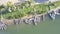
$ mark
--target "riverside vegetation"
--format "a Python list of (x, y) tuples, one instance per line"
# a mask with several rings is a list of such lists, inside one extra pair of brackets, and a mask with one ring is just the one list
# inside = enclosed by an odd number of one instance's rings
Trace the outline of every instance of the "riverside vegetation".
[[(1, 16), (6, 19), (15, 19), (19, 18), (30, 15), (34, 15), (34, 13), (39, 14), (47, 13), (50, 9), (57, 8), (55, 7), (60, 6), (59, 2), (60, 4), (60, 1), (59, 1), (52, 3), (50, 2), (46, 4), (42, 3), (44, 4), (34, 4), (33, 1), (25, 1), (21, 3), (18, 3), (12, 4), (12, 2), (8, 2), (6, 6), (2, 5), (0, 5), (0, 16)], [(34, 9), (35, 7), (36, 11), (35, 13)], [(4, 9), (4, 10), (3, 11), (3, 9)]]

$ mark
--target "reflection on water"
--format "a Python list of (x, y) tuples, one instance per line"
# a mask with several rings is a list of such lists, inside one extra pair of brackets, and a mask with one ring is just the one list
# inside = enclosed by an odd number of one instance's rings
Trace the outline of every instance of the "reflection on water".
[(0, 30), (0, 34), (60, 34), (60, 16), (56, 16), (56, 19), (54, 20), (52, 20), (48, 17), (45, 18), (46, 20), (42, 22), (41, 22), (37, 24), (39, 25), (35, 26), (31, 24), (29, 25), (30, 24), (25, 24), (13, 25), (9, 26), (7, 30), (5, 31)]

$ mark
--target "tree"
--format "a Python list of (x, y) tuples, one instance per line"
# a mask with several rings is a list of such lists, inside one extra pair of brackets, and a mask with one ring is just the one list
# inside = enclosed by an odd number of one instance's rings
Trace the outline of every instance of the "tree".
[(8, 7), (12, 6), (12, 2), (8, 1), (7, 3), (7, 7)]
[(47, 6), (49, 11), (51, 8), (51, 6), (55, 6), (55, 4), (50, 2), (49, 2)]
[(0, 13), (1, 19), (0, 17), (1, 21), (3, 18), (1, 9), (6, 7), (3, 5), (1, 5), (0, 7), (1, 15)]

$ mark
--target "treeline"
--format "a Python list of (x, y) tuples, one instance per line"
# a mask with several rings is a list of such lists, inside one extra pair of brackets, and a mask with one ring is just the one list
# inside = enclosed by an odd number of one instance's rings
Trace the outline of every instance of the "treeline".
[(24, 1), (24, 2), (12, 4), (11, 2), (8, 2), (6, 6), (2, 5), (0, 7), (0, 16), (4, 17), (2, 18), (13, 19), (20, 18), (25, 16), (34, 15), (35, 13), (38, 14), (47, 13), (50, 9), (55, 8), (58, 6), (60, 6), (59, 2), (60, 4), (60, 1), (52, 3), (50, 2), (46, 4), (42, 3), (44, 4), (34, 4), (33, 1)]

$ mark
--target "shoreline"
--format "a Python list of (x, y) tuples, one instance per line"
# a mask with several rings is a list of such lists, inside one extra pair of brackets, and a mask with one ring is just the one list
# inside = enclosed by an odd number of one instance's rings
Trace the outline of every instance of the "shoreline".
[[(55, 20), (55, 16), (57, 14), (58, 15), (57, 13), (55, 13), (57, 11), (60, 10), (60, 8), (57, 7), (56, 9), (53, 10), (50, 10), (48, 13), (43, 13), (43, 14), (40, 14), (38, 15), (36, 14), (36, 15), (26, 16), (26, 17), (23, 17), (18, 19), (3, 19), (0, 21), (2, 24), (0, 25), (0, 30), (2, 28), (2, 30), (6, 30), (7, 29), (7, 26), (11, 26), (11, 25), (18, 25), (18, 24), (22, 24), (25, 23), (25, 24), (33, 24), (33, 25), (37, 25), (40, 21), (45, 21), (46, 19), (45, 19), (47, 15), (49, 18), (52, 18), (53, 20)], [(60, 11), (58, 13), (60, 13)], [(50, 16), (48, 16), (49, 14)], [(2, 27), (3, 25), (4, 27)], [(52, 13), (52, 14), (51, 13)], [(51, 14), (51, 15), (50, 14)], [(5, 27), (6, 26), (6, 27)]]
[[(19, 19), (2, 19), (2, 22), (12, 26), (11, 25), (14, 24), (14, 20), (18, 23), (18, 21), (20, 21), (20, 18)], [(34, 18), (34, 15), (26, 16), (21, 18), (23, 21), (27, 19), (33, 19)], [(51, 12), (45, 13), (44, 14), (38, 14), (38, 15), (35, 15), (35, 16), (40, 17), (45, 15)], [(58, 10), (58, 9), (60, 9), (60, 8), (55, 8), (55, 9), (52, 9), (56, 11), (56, 9)], [(51, 11), (52, 12), (52, 11)]]

